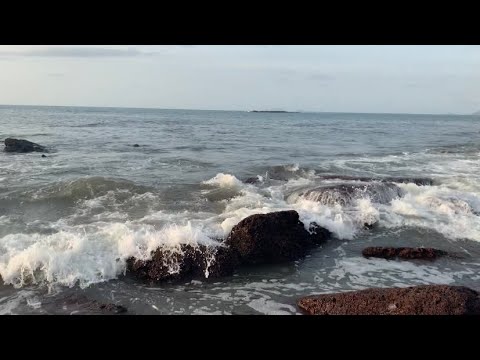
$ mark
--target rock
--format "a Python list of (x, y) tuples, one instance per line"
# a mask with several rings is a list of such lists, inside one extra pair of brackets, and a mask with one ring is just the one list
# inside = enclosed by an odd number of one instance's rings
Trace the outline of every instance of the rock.
[(258, 214), (247, 217), (237, 224), (233, 228), (225, 243), (231, 250), (237, 254), (241, 263), (250, 264), (276, 263), (285, 261), (296, 260), (304, 256), (308, 249), (326, 239), (327, 233), (317, 227), (314, 234), (310, 234), (299, 219), (299, 214), (295, 211), (291, 210), (264, 214)]
[(134, 144), (133, 147), (139, 147), (139, 144)]
[(312, 222), (309, 227), (310, 236), (312, 240), (315, 245), (319, 245), (323, 243), (329, 238), (331, 237), (332, 233), (328, 230), (320, 226), (315, 222)]
[(133, 258), (127, 259), (127, 270), (132, 273), (138, 278), (146, 280), (151, 280), (159, 282), (180, 280), (189, 277), (210, 278), (231, 275), (238, 264), (238, 261), (228, 249), (222, 246), (213, 247), (209, 247), (202, 245), (195, 246), (183, 244), (175, 248), (160, 247), (154, 251), (150, 260), (140, 260)]
[(390, 177), (383, 180), (385, 181), (397, 183), (411, 183), (422, 186), (429, 185), (429, 186), (433, 185), (434, 181), (432, 179), (428, 178), (410, 178)]
[(244, 183), (251, 184), (256, 184), (260, 182), (261, 182), (259, 178), (257, 177), (251, 177), (244, 180)]
[(41, 152), (46, 151), (44, 147), (26, 140), (8, 138), (4, 140), (4, 142), (5, 146), (4, 151), (9, 152), (17, 152), (21, 153), (34, 152)]
[(337, 175), (320, 175), (319, 178), (326, 180), (338, 180), (351, 181), (372, 182), (376, 181), (378, 182), (382, 182), (405, 183), (413, 183), (417, 185), (433, 185), (433, 180), (429, 178), (404, 177), (388, 177), (384, 178), (366, 177), (359, 176)]
[(107, 313), (118, 314), (127, 312), (127, 308), (123, 306), (110, 303), (105, 303), (99, 302), (95, 300), (90, 299), (84, 295), (77, 295), (73, 294), (57, 301), (56, 300), (57, 306), (61, 306), (69, 308), (76, 310), (100, 313)]
[(366, 247), (362, 252), (363, 257), (374, 257), (388, 259), (398, 258), (405, 259), (425, 259), (432, 260), (438, 257), (447, 255), (448, 254), (444, 251), (431, 248), (414, 248), (402, 247), (398, 248), (392, 247)]
[(153, 252), (150, 260), (142, 260), (131, 258), (127, 260), (127, 268), (128, 272), (141, 279), (160, 282), (184, 280), (186, 278), (216, 278), (231, 275), (238, 266), (244, 264), (251, 264), (270, 263), (296, 260), (305, 255), (308, 249), (323, 242), (332, 234), (314, 222), (310, 226), (310, 231), (306, 231), (296, 211), (283, 211), (266, 214), (259, 214), (248, 217), (235, 226), (226, 240), (219, 246), (192, 245), (184, 244), (174, 248), (168, 247), (159, 247)]
[(460, 286), (436, 285), (424, 285), (405, 288), (371, 289), (341, 293), (328, 294), (305, 297), (297, 302), (298, 307), (307, 314), (314, 315), (457, 315), (480, 314), (480, 298), (478, 292), (468, 288)]
[(42, 158), (46, 158), (47, 156), (43, 154), (42, 153)]
[(372, 202), (383, 204), (388, 204), (392, 199), (403, 196), (403, 192), (398, 186), (393, 183), (383, 182), (372, 182), (374, 183), (354, 184), (341, 184), (324, 186), (312, 189), (300, 194), (298, 194), (308, 200), (316, 201), (328, 206), (332, 206), (338, 204), (345, 206), (354, 204), (355, 200), (361, 199), (366, 197), (370, 198)]

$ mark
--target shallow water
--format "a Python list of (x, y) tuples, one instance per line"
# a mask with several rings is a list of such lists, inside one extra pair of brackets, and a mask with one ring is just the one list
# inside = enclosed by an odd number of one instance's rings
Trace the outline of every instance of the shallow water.
[[(87, 294), (89, 298), (122, 304), (133, 314), (297, 314), (296, 299), (301, 295), (372, 287), (405, 286), (416, 284), (461, 284), (480, 290), (478, 270), (480, 266), (480, 146), (477, 140), (480, 130), (479, 118), (471, 116), (299, 113), (284, 114), (208, 111), (1, 106), (0, 111), (0, 137), (24, 138), (49, 147), (46, 159), (40, 153), (22, 154), (0, 153), (0, 274), (4, 283), (0, 288), (0, 314), (45, 313), (54, 314), (81, 313), (80, 309), (62, 304), (62, 299), (71, 294)], [(334, 232), (334, 239), (298, 262), (240, 269), (232, 277), (159, 285), (145, 284), (123, 276), (126, 259), (131, 256), (145, 258), (160, 244), (174, 247), (183, 243), (208, 243), (213, 238), (226, 236), (236, 223), (248, 215), (295, 208), (306, 225), (314, 221)], [(440, 259), (434, 262), (416, 261), (409, 262), (362, 258), (361, 251), (365, 246), (430, 246), (456, 253), (457, 257)], [(337, 197), (312, 195), (312, 190), (340, 184), (375, 190), (356, 193), (345, 202)], [(432, 178), (431, 186), (396, 182), (387, 186), (376, 180), (331, 179), (330, 175), (383, 179), (389, 177)], [(256, 184), (244, 184), (241, 180), (258, 175), (262, 181)], [(376, 223), (372, 230), (364, 229), (364, 223)]]

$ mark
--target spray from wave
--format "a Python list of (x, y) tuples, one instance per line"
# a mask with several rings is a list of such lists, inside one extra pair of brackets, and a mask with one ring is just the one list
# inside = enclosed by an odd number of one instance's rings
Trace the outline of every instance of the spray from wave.
[[(181, 244), (219, 246), (217, 239), (225, 238), (236, 223), (253, 214), (293, 209), (297, 211), (306, 228), (314, 221), (329, 230), (339, 239), (351, 240), (365, 231), (365, 225), (393, 228), (407, 226), (427, 228), (438, 232), (451, 239), (466, 239), (480, 241), (480, 199), (476, 192), (461, 190), (463, 184), (452, 181), (434, 185), (361, 179), (357, 180), (327, 177), (310, 169), (303, 170), (297, 166), (285, 166), (283, 170), (276, 166), (275, 171), (284, 175), (281, 180), (265, 177), (265, 181), (257, 184), (245, 184), (232, 174), (220, 173), (199, 185), (199, 199), (213, 204), (204, 211), (174, 211), (166, 207), (162, 209), (162, 195), (149, 189), (139, 188), (131, 183), (108, 183), (99, 179), (76, 181), (30, 194), (32, 202), (68, 197), (75, 205), (73, 212), (49, 223), (50, 233), (11, 233), (0, 238), (0, 275), (5, 283), (20, 287), (30, 284), (40, 284), (87, 287), (92, 284), (116, 278), (125, 272), (126, 260), (131, 256), (147, 260), (158, 246), (178, 251)], [(147, 210), (132, 217), (135, 207)], [(2, 216), (0, 221), (7, 223), (8, 217)]]

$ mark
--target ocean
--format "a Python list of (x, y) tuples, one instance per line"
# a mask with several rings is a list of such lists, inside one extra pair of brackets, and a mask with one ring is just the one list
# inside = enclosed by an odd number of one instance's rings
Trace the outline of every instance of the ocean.
[[(318, 113), (255, 113), (245, 112), (69, 107), (0, 106), (0, 138), (21, 138), (46, 146), (45, 158), (39, 153), (16, 154), (0, 151), (0, 314), (88, 314), (89, 310), (69, 304), (67, 298), (77, 296), (125, 306), (131, 314), (300, 314), (295, 302), (302, 296), (369, 288), (434, 284), (464, 285), (480, 291), (480, 116), (449, 115)], [(160, 245), (199, 244), (227, 236), (234, 225), (249, 215), (290, 209), (297, 210), (304, 225), (314, 221), (332, 232), (332, 239), (312, 251), (304, 258), (290, 263), (242, 267), (229, 277), (214, 279), (199, 279), (160, 284), (146, 283), (125, 275), (126, 261), (131, 256), (148, 259), (151, 251)], [(393, 261), (362, 257), (362, 249), (368, 246), (417, 246), (434, 247), (456, 255), (434, 261)], [(342, 185), (358, 185), (366, 190), (352, 197), (333, 192), (326, 195), (317, 189)], [(258, 178), (256, 183), (244, 183), (245, 178)]]

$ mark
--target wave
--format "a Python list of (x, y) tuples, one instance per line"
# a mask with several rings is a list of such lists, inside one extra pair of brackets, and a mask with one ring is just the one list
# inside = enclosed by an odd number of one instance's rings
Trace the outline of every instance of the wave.
[(83, 288), (95, 283), (113, 279), (124, 273), (126, 268), (126, 261), (129, 257), (134, 256), (140, 259), (148, 259), (152, 251), (160, 246), (167, 247), (173, 252), (180, 251), (180, 244), (203, 245), (215, 245), (214, 235), (188, 222), (184, 225), (173, 224), (166, 226), (160, 230), (156, 230), (154, 226), (133, 224), (134, 223), (100, 223), (88, 226), (77, 226), (68, 228), (51, 235), (29, 234), (10, 234), (0, 239), (0, 274), (5, 284), (10, 284), (17, 288), (30, 284), (54, 284), (68, 286), (78, 285)]
[(60, 200), (74, 203), (80, 200), (86, 200), (98, 198), (115, 191), (120, 198), (123, 192), (125, 198), (136, 194), (144, 194), (154, 189), (136, 184), (134, 182), (122, 179), (111, 179), (103, 177), (86, 177), (75, 180), (60, 182), (44, 187), (25, 191), (19, 194), (15, 194), (15, 197), (21, 198), (24, 201), (51, 201)]
[[(184, 191), (198, 190), (196, 200), (210, 205), (198, 210), (193, 205), (181, 210), (163, 202), (158, 192), (128, 181), (95, 177), (61, 183), (29, 193), (35, 201), (63, 198), (75, 204), (74, 212), (49, 223), (42, 223), (43, 228), (48, 226), (54, 231), (10, 233), (0, 238), (0, 274), (4, 282), (19, 287), (34, 283), (39, 284), (86, 287), (92, 284), (116, 278), (125, 272), (127, 259), (132, 256), (147, 260), (153, 250), (160, 246), (178, 252), (181, 244), (219, 246), (217, 239), (225, 237), (238, 222), (250, 215), (292, 209), (297, 211), (306, 228), (314, 221), (331, 231), (338, 239), (351, 240), (366, 232), (365, 225), (377, 224), (381, 228), (419, 227), (435, 231), (452, 240), (461, 239), (480, 241), (480, 198), (477, 192), (465, 191), (462, 183), (417, 184), (413, 182), (394, 182), (365, 179), (361, 181), (342, 178), (327, 178), (311, 169), (303, 169), (298, 166), (276, 167), (277, 172), (295, 175), (286, 180), (267, 180), (258, 184), (245, 184), (232, 174), (221, 173)], [(0, 223), (9, 226), (9, 216), (1, 215)], [(132, 215), (132, 203), (136, 203), (135, 209), (144, 209), (135, 216)], [(175, 200), (177, 193), (167, 190)]]

